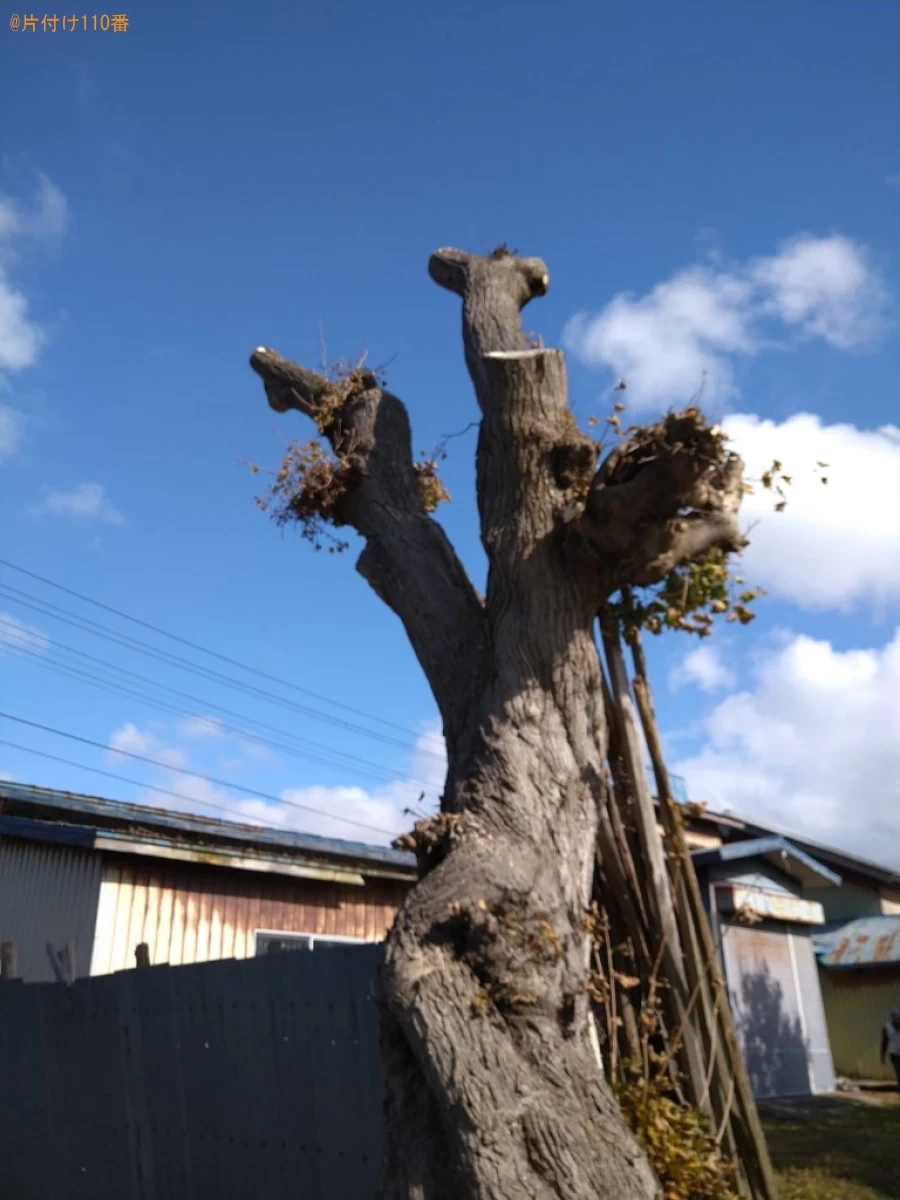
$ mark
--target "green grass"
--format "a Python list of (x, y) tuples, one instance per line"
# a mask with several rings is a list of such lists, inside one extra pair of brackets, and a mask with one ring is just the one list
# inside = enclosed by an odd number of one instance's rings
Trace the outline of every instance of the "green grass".
[(881, 1103), (837, 1096), (802, 1102), (760, 1106), (770, 1151), (778, 1177), (781, 1200), (900, 1200), (900, 1106), (894, 1096), (883, 1097)]

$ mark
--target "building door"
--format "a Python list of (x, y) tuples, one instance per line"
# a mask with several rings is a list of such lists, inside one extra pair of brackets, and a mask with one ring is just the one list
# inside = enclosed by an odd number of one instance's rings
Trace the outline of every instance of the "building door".
[[(788, 926), (768, 922), (750, 926), (724, 921), (721, 927), (723, 955), (729, 995), (754, 1093), (758, 1098), (809, 1094), (812, 1090), (806, 1032), (796, 963)], [(821, 1008), (821, 997), (816, 979), (816, 994)]]

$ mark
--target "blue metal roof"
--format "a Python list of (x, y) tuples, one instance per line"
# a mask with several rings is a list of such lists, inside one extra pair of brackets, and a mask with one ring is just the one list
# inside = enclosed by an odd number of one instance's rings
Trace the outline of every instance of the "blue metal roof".
[[(16, 836), (15, 817), (25, 818), (18, 836), (29, 836), (24, 827), (41, 819), (49, 828), (91, 826), (95, 831), (128, 826), (133, 836), (140, 837), (140, 832), (187, 835), (196, 841), (235, 843), (280, 854), (303, 853), (329, 859), (339, 859), (394, 868), (415, 873), (415, 857), (411, 854), (385, 847), (214, 819), (151, 806), (138, 805), (51, 789), (0, 781), (0, 808), (5, 829), (0, 828), (0, 833)], [(52, 815), (39, 815), (40, 810), (51, 810)]]
[(95, 834), (94, 828), (36, 821), (28, 818), (0, 815), (0, 836), (6, 835), (21, 840), (56, 843), (83, 849), (93, 849)]
[(692, 856), (695, 865), (704, 866), (729, 863), (754, 858), (762, 858), (785, 873), (797, 879), (805, 886), (841, 886), (841, 877), (779, 835), (763, 838), (727, 843), (714, 849), (696, 852)]
[(859, 918), (818, 934), (813, 939), (814, 950), (821, 965), (830, 969), (878, 967), (900, 965), (900, 914), (892, 915), (881, 915)]

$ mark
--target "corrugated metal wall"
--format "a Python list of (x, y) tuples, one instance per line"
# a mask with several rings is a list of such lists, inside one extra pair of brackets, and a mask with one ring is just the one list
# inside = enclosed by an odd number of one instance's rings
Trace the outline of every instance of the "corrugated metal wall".
[(825, 1012), (835, 1069), (838, 1074), (853, 1079), (892, 1081), (895, 1077), (890, 1064), (882, 1065), (879, 1060), (879, 1047), (881, 1031), (887, 1021), (890, 1009), (900, 1003), (900, 967), (870, 968), (858, 970), (833, 970), (819, 969)]
[(109, 856), (104, 868), (90, 974), (104, 974), (134, 966), (134, 948), (143, 941), (149, 945), (151, 963), (187, 964), (222, 958), (242, 958), (254, 955), (256, 930), (308, 933), (382, 941), (408, 888), (402, 881), (369, 880), (364, 887), (178, 863), (162, 864)]
[(86, 973), (90, 965), (102, 870), (101, 855), (89, 850), (4, 838), (0, 842), (0, 940), (17, 942), (19, 974), (29, 983), (54, 979), (46, 950), (48, 940), (58, 948), (68, 942), (74, 949), (76, 971)]
[(17, 1200), (373, 1200), (382, 1154), (382, 1095), (374, 982), (382, 947), (352, 946), (301, 954), (293, 953), (175, 968), (159, 967), (76, 981), (71, 989), (59, 984), (0, 984), (0, 1198)]

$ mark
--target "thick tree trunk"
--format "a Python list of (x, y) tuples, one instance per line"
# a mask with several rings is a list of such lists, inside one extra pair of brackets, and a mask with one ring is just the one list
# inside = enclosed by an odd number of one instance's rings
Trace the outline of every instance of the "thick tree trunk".
[(588, 1038), (589, 909), (599, 821), (608, 829), (605, 700), (592, 624), (602, 601), (626, 582), (653, 582), (687, 556), (739, 542), (733, 518), (740, 492), (740, 463), (721, 454), (721, 436), (690, 409), (634, 436), (597, 467), (597, 446), (578, 429), (568, 407), (564, 359), (559, 350), (532, 348), (521, 329), (520, 310), (550, 286), (545, 264), (501, 250), (486, 258), (440, 249), (428, 265), (433, 280), (462, 298), (464, 348), (482, 415), (477, 458), (478, 505), (489, 574), (485, 599), (478, 596), (419, 493), (405, 408), (365, 370), (337, 385), (261, 347), (250, 357), (274, 409), (296, 408), (312, 417), (338, 455), (327, 515), (358, 530), (367, 541), (357, 567), (401, 619), (440, 707), (448, 753), (448, 774), (439, 817), (418, 823), (412, 837), (421, 872), (389, 935), (381, 981), (388, 1151), (381, 1200), (652, 1200), (660, 1187), (602, 1078)]
[[(657, 1197), (657, 1184), (600, 1075), (587, 1035), (587, 997), (584, 986), (589, 944), (583, 921), (589, 905), (597, 811), (604, 798), (602, 699), (589, 618), (579, 630), (573, 613), (568, 646), (560, 645), (557, 661), (538, 664), (522, 655), (515, 670), (487, 684), (467, 761), (453, 764), (457, 817), (434, 829), (435, 841), (423, 847), (424, 877), (403, 908), (390, 935), (383, 977), (389, 1095), (396, 1096), (383, 1197), (388, 1200), (450, 1196), (483, 1200), (622, 1198)], [(439, 1179), (426, 1182), (418, 1169), (411, 1179), (409, 1135), (417, 1148), (415, 1160), (438, 1166)]]
[[(597, 452), (570, 419), (562, 354), (525, 345), (518, 315), (524, 299), (547, 287), (544, 264), (512, 259), (474, 260), (438, 252), (431, 273), (464, 296), (464, 346), (483, 415), (478, 454), (478, 494), (483, 539), (490, 563), (486, 608), (488, 654), (472, 682), (466, 723), (452, 753), (442, 818), (419, 832), (423, 878), (404, 906), (389, 937), (383, 979), (386, 1020), (404, 1038), (418, 1069), (423, 1110), (436, 1105), (440, 1130), (430, 1161), (453, 1165), (455, 1195), (490, 1200), (656, 1197), (659, 1186), (602, 1079), (587, 1036), (588, 997), (584, 987), (590, 947), (584, 919), (590, 902), (597, 820), (605, 795), (605, 716), (598, 657), (593, 637), (594, 592), (566, 562), (561, 514), (579, 488), (587, 495)], [(405, 1147), (391, 1140), (400, 1161), (387, 1161), (384, 1197), (430, 1195), (404, 1190)]]

